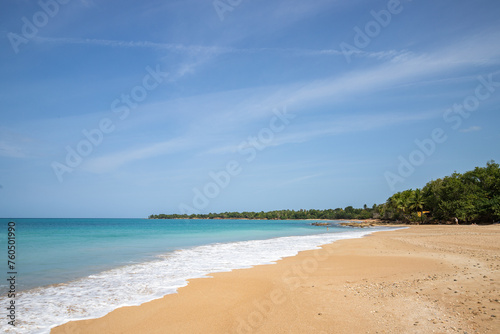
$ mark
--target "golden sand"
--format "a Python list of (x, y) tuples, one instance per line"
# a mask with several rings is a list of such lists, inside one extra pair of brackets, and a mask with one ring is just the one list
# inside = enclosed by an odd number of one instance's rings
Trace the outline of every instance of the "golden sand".
[(275, 264), (214, 274), (212, 278), (193, 279), (175, 294), (134, 307), (120, 308), (99, 319), (71, 322), (53, 329), (51, 333), (252, 333), (494, 333), (500, 333), (500, 225), (490, 226), (417, 226), (403, 230), (388, 232), (379, 232), (364, 238), (339, 241), (317, 250), (301, 252), (296, 256), (284, 259)]

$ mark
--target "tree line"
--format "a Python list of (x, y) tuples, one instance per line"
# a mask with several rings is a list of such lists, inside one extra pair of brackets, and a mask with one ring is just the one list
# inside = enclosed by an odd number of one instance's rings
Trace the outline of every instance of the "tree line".
[(500, 169), (497, 163), (491, 161), (484, 167), (477, 167), (473, 170), (461, 174), (456, 172), (449, 176), (428, 182), (422, 189), (411, 189), (396, 193), (389, 198), (385, 203), (369, 207), (365, 204), (363, 208), (349, 207), (323, 210), (278, 210), (266, 212), (233, 212), (198, 214), (166, 214), (150, 215), (149, 219), (267, 219), (271, 220), (282, 219), (325, 219), (329, 220), (346, 219), (360, 220), (373, 218), (389, 221), (400, 221), (406, 223), (436, 223), (440, 222), (471, 223), (488, 223), (500, 221)]
[(422, 189), (406, 190), (392, 195), (385, 204), (378, 206), (378, 210), (381, 218), (385, 219), (419, 223), (436, 222), (475, 223), (491, 223), (500, 221), (500, 169), (497, 163), (491, 161), (484, 167), (477, 167), (473, 170), (462, 174), (456, 172), (449, 176), (428, 182)]
[(266, 212), (232, 212), (186, 215), (188, 214), (168, 214), (150, 215), (149, 219), (235, 219), (267, 219), (271, 220), (298, 219), (329, 219), (333, 220), (338, 219), (368, 219), (373, 217), (373, 213), (376, 207), (375, 203), (372, 208), (369, 208), (365, 205), (363, 209), (359, 209), (349, 206), (344, 209), (342, 208), (322, 210), (314, 210), (316, 209), (307, 210), (301, 209), (296, 211), (294, 210), (278, 210)]

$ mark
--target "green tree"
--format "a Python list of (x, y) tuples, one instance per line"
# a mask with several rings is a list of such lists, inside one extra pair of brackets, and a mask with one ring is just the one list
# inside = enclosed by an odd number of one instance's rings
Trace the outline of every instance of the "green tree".
[(424, 216), (423, 211), (425, 202), (423, 196), (422, 191), (419, 189), (415, 189), (417, 190), (413, 191), (412, 195), (409, 201), (410, 201), (410, 209), (415, 211), (417, 214), (417, 218), (420, 211), (420, 222), (422, 222), (424, 218)]

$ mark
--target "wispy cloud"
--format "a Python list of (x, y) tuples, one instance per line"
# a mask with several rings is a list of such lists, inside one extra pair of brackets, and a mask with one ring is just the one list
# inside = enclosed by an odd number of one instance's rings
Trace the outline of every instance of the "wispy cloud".
[(336, 120), (333, 116), (328, 120), (324, 120), (320, 122), (314, 122), (302, 127), (297, 131), (291, 132), (287, 135), (282, 136), (277, 140), (276, 145), (281, 145), (289, 143), (304, 142), (319, 138), (326, 136), (332, 136), (349, 133), (354, 133), (370, 131), (381, 128), (408, 123), (422, 121), (438, 117), (441, 113), (434, 111), (417, 113), (386, 113), (355, 115), (340, 117)]
[(318, 177), (323, 175), (323, 173), (316, 173), (318, 174), (308, 175), (288, 180), (280, 184), (279, 186), (284, 186), (296, 183), (299, 183), (303, 181)]
[(98, 173), (103, 173), (113, 171), (126, 164), (136, 161), (167, 154), (173, 153), (191, 146), (192, 142), (186, 139), (180, 138), (163, 142), (155, 143), (145, 146), (139, 148), (135, 148), (90, 159), (84, 164), (83, 168), (89, 172)]
[(495, 33), (490, 36), (484, 36), (480, 42), (468, 40), (425, 54), (417, 54), (406, 52), (372, 68), (349, 72), (345, 75), (309, 83), (285, 102), (287, 105), (297, 103), (315, 101), (322, 99), (342, 98), (357, 93), (368, 91), (372, 92), (398, 84), (405, 84), (409, 81), (420, 80), (428, 80), (430, 75), (435, 76), (436, 74), (467, 67), (494, 63), (500, 63), (500, 44), (492, 42), (500, 35)]
[(27, 158), (35, 156), (36, 148), (37, 144), (34, 139), (22, 134), (16, 133), (9, 131), (4, 128), (0, 128), (1, 132), (0, 139), (0, 156), (12, 158)]
[[(245, 140), (244, 136), (236, 135), (243, 125), (248, 130), (248, 124), (261, 121), (272, 116), (270, 110), (276, 107), (285, 106), (294, 113), (307, 113), (315, 106), (334, 106), (361, 94), (374, 94), (378, 91), (409, 84), (434, 84), (429, 79), (440, 73), (477, 64), (478, 58), (470, 56), (463, 60), (461, 52), (461, 43), (427, 54), (406, 53), (396, 61), (390, 60), (362, 71), (352, 71), (342, 76), (337, 76), (326, 79), (271, 87), (256, 87), (243, 90), (231, 91), (216, 94), (217, 98), (202, 98), (198, 103), (193, 100), (190, 104), (195, 105), (207, 100), (243, 101), (237, 104), (221, 105), (217, 112), (212, 112), (209, 118), (201, 116), (197, 118), (199, 123), (203, 123), (201, 127), (193, 126), (199, 130), (213, 132), (222, 129), (227, 132), (229, 128), (234, 135), (230, 138), (224, 138), (224, 144), (220, 145), (215, 140), (212, 147), (201, 154), (232, 154), (237, 152), (239, 144)], [(309, 141), (324, 136), (331, 136), (351, 132), (361, 132), (408, 122), (415, 122), (439, 117), (442, 110), (431, 110), (414, 113), (375, 113), (370, 111), (360, 115), (349, 115), (344, 117), (324, 119), (317, 123), (301, 123), (300, 127), (291, 126), (286, 133), (279, 134), (270, 145), (275, 146)], [(485, 47), (484, 52), (480, 52), (482, 45), (478, 44), (476, 52), (482, 53), (480, 58), (486, 57), (494, 59), (500, 55), (500, 48)], [(205, 110), (198, 106), (191, 109)]]
[[(100, 39), (78, 38), (44, 37), (36, 37), (35, 40), (41, 43), (68, 44), (77, 44), (95, 46), (127, 48), (146, 48), (194, 55), (198, 54), (215, 55), (245, 53), (269, 53), (282, 54), (288, 56), (310, 57), (327, 56), (339, 56), (344, 57), (344, 53), (340, 50), (334, 49), (314, 49), (292, 48), (270, 48), (266, 47), (258, 48), (240, 48), (216, 46), (188, 45), (147, 41), (128, 41)], [(365, 57), (383, 60), (391, 59), (396, 60), (409, 54), (408, 50), (367, 51), (360, 50), (353, 53), (360, 57)]]
[(169, 51), (195, 54), (196, 53), (208, 53), (212, 54), (217, 53), (223, 53), (230, 52), (231, 48), (216, 47), (193, 45), (174, 44), (168, 43), (161, 43), (146, 41), (125, 41), (117, 40), (97, 39), (75, 38), (44, 37), (43, 37), (36, 37), (35, 41), (42, 42), (64, 44), (78, 44), (110, 47), (133, 48), (146, 48), (167, 50)]
[(8, 142), (4, 140), (0, 141), (0, 156), (6, 157), (17, 158), (23, 158), (27, 157), (27, 155), (24, 149), (18, 145), (14, 143)]
[[(442, 111), (433, 110), (419, 113), (396, 113), (374, 114), (351, 115), (337, 118), (333, 116), (328, 120), (327, 119), (317, 122), (302, 123), (297, 126), (291, 125), (289, 129), (276, 135), (273, 141), (266, 145), (266, 147), (275, 147), (290, 144), (303, 143), (320, 138), (339, 135), (349, 133), (360, 133), (411, 122), (423, 121), (439, 117)], [(251, 147), (251, 145), (242, 138), (233, 145), (226, 144), (213, 147), (202, 153), (208, 155), (235, 154), (240, 149)], [(246, 143), (246, 145), (240, 147), (241, 143)]]
[[(227, 101), (239, 100), (238, 104), (227, 105), (205, 117), (201, 112), (194, 113), (197, 121), (191, 123), (191, 128), (201, 132), (196, 135), (189, 131), (184, 134), (185, 138), (192, 138), (190, 144), (177, 140), (152, 144), (145, 147), (129, 150), (89, 160), (85, 168), (90, 171), (99, 172), (114, 170), (128, 163), (178, 151), (182, 147), (194, 146), (197, 140), (199, 147), (208, 146), (199, 144), (209, 135), (216, 136), (230, 128), (232, 135), (221, 140), (213, 140), (210, 147), (203, 154), (225, 154), (237, 152), (238, 146), (246, 138), (235, 135), (243, 125), (248, 130), (248, 123), (260, 121), (270, 116), (269, 110), (279, 106), (286, 106), (295, 113), (308, 113), (312, 105), (331, 106), (361, 94), (375, 94), (377, 91), (413, 82), (426, 81), (436, 74), (467, 66), (480, 64), (485, 59), (496, 60), (500, 55), (500, 47), (493, 47), (472, 41), (467, 41), (466, 45), (474, 45), (477, 49), (472, 53), (461, 49), (462, 43), (426, 54), (402, 53), (387, 53), (388, 59), (383, 63), (361, 71), (351, 71), (344, 75), (302, 83), (294, 83), (277, 87), (256, 87), (245, 90), (245, 95), (241, 91), (229, 91), (220, 97)], [(298, 126), (293, 125), (271, 143), (272, 146), (304, 142), (325, 136), (331, 136), (344, 133), (366, 131), (407, 122), (413, 122), (437, 117), (438, 111), (415, 113), (385, 113), (357, 115), (351, 115), (341, 118), (329, 118), (316, 123), (303, 123)], [(191, 109), (203, 111), (206, 104), (199, 102), (205, 100), (194, 97)], [(100, 41), (105, 45), (109, 42), (111, 46), (136, 47), (135, 43), (123, 44), (112, 41)], [(181, 48), (169, 44), (168, 46), (176, 50), (203, 50), (189, 47)], [(191, 71), (191, 64), (180, 71), (187, 74)], [(228, 53), (236, 50), (224, 49)], [(137, 46), (148, 45), (140, 42)], [(244, 99), (234, 97), (244, 95)], [(387, 55), (380, 54), (381, 59)]]
[(481, 127), (479, 126), (472, 126), (466, 129), (463, 129), (459, 130), (459, 131), (464, 133), (480, 131), (481, 129)]

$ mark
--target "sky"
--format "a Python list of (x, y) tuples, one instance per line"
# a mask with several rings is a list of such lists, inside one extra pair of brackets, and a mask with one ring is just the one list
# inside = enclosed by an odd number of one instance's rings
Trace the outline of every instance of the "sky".
[(0, 8), (0, 217), (143, 218), (151, 214), (320, 209), (381, 204), (395, 192), (423, 187), (428, 181), (500, 160), (500, 19), (500, 3), (496, 0), (307, 1), (291, 0), (164, 0), (160, 1), (98, 0), (2, 0)]

